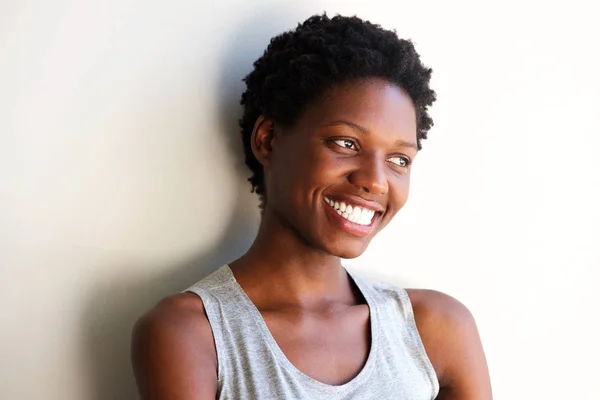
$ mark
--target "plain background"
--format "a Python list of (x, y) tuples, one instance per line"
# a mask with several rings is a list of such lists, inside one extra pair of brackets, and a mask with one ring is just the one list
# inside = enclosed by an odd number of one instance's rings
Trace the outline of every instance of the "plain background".
[(284, 1), (32, 0), (0, 3), (0, 188), (0, 399), (133, 399), (136, 393), (129, 365), (129, 333), (135, 319), (161, 297), (179, 291), (244, 252), (252, 240), (259, 220), (256, 199), (248, 190), (237, 125), (242, 79), (273, 36), (316, 13), (356, 15), (396, 30), (401, 37), (412, 38), (425, 63), (434, 68), (433, 86), (439, 98), (432, 111), (436, 123), (414, 166), (410, 201), (394, 223), (376, 239), (364, 257), (347, 262), (364, 273), (407, 286), (440, 289), (462, 300), (475, 315), (486, 351), (496, 399), (600, 399), (597, 362), (600, 357), (597, 284), (600, 261), (600, 149), (598, 29), (592, 2), (462, 1)]

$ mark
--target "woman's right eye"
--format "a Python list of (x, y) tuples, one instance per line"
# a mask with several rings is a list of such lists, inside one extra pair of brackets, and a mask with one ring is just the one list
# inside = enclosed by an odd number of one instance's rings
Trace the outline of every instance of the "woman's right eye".
[(333, 143), (343, 148), (351, 150), (358, 150), (355, 142), (349, 139), (336, 139), (338, 140), (333, 140)]

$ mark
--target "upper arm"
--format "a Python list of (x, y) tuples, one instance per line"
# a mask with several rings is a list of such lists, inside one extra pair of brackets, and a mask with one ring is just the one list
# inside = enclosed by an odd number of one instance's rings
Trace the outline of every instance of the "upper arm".
[(165, 299), (139, 319), (134, 327), (132, 335), (131, 358), (139, 393), (143, 400), (190, 399), (215, 399), (217, 390), (217, 361), (212, 332), (201, 301), (198, 297), (192, 294), (181, 294)]
[(466, 306), (450, 296), (436, 291), (426, 290), (408, 290), (412, 303), (418, 330), (426, 350), (440, 381), (440, 393), (437, 398), (441, 400), (492, 400), (492, 394), (489, 373), (486, 360), (481, 341), (475, 321), (471, 313)]

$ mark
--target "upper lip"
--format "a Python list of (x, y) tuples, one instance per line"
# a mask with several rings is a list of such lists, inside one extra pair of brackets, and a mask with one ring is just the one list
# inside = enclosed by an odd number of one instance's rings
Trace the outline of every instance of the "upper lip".
[(377, 212), (384, 213), (385, 209), (383, 206), (376, 202), (371, 200), (367, 200), (361, 197), (348, 195), (328, 195), (324, 196), (332, 200), (338, 202), (342, 201), (347, 204), (353, 205), (357, 205), (362, 208), (366, 208)]

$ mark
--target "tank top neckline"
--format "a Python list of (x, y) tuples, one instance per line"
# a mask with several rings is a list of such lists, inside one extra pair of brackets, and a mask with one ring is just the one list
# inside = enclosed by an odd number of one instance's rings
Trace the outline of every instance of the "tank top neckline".
[(378, 352), (379, 334), (379, 328), (377, 311), (375, 306), (375, 302), (360, 280), (344, 267), (344, 269), (349, 277), (354, 282), (367, 303), (369, 310), (369, 321), (371, 337), (370, 349), (365, 363), (357, 375), (349, 381), (340, 385), (333, 385), (322, 382), (309, 376), (300, 370), (288, 359), (279, 346), (269, 329), (260, 312), (238, 283), (229, 266), (227, 263), (224, 267), (235, 291), (236, 291), (248, 310), (253, 316), (252, 320), (256, 323), (258, 329), (279, 363), (291, 373), (303, 381), (321, 391), (335, 393), (350, 391), (359, 386), (367, 380), (373, 371)]

